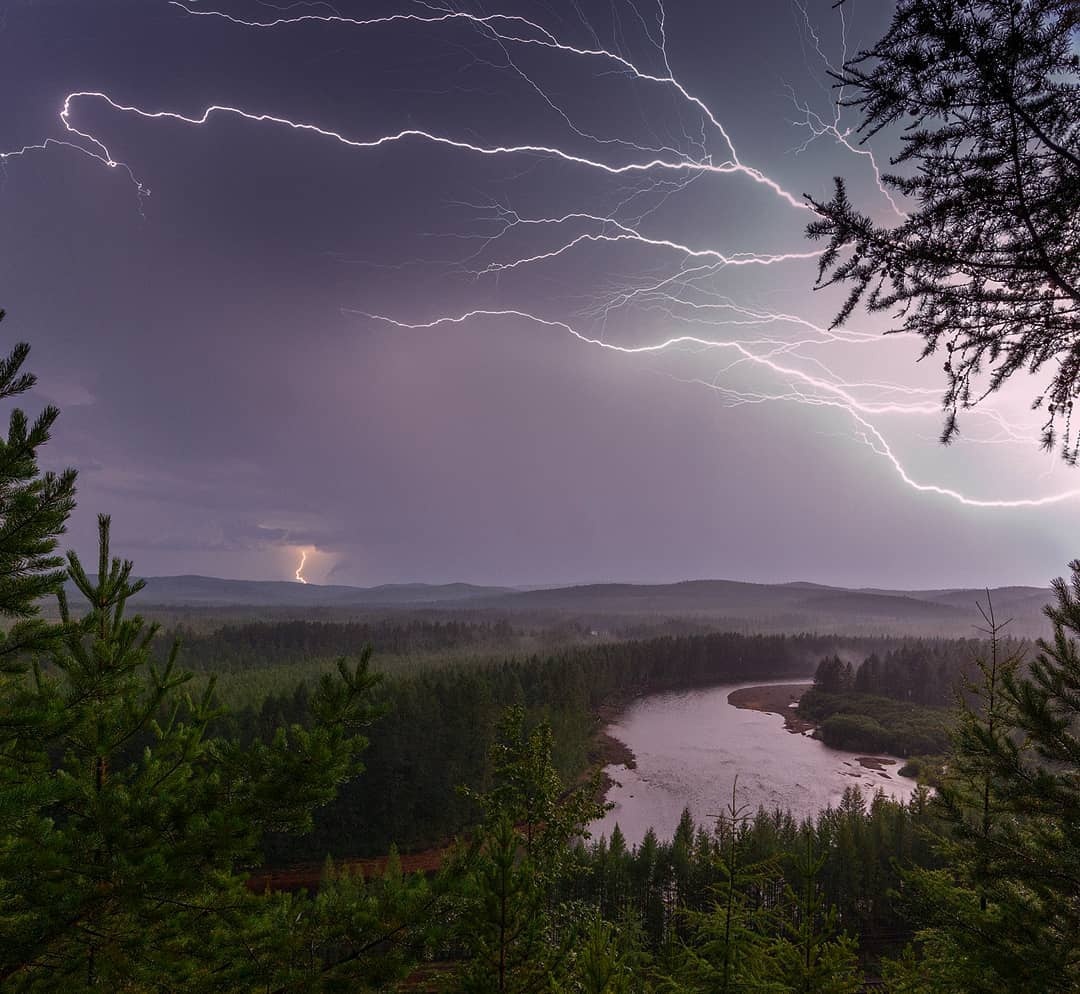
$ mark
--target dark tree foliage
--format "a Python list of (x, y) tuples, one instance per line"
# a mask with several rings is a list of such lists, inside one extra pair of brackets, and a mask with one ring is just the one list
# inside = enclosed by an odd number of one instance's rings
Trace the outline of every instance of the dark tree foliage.
[(332, 659), (359, 652), (369, 645), (379, 657), (444, 652), (451, 649), (463, 654), (486, 643), (507, 642), (517, 634), (506, 621), (484, 624), (469, 624), (458, 621), (433, 621), (391, 618), (362, 622), (330, 622), (291, 620), (272, 623), (256, 622), (223, 625), (210, 632), (200, 633), (180, 625), (166, 633), (172, 638), (161, 639), (156, 647), (158, 658), (164, 658), (172, 641), (177, 638), (182, 642), (193, 667), (217, 673), (257, 670), (283, 663)]
[(980, 664), (977, 705), (966, 709), (958, 728), (949, 770), (941, 786), (941, 806), (947, 820), (938, 847), (946, 865), (937, 872), (915, 874), (925, 929), (921, 933), (922, 959), (911, 958), (899, 968), (897, 990), (911, 992), (959, 989), (975, 992), (1009, 990), (1064, 992), (1080, 989), (1080, 819), (1080, 588), (1080, 561), (1075, 561), (1070, 580), (1055, 580), (1057, 603), (1046, 608), (1055, 636), (1038, 642), (1038, 654), (1025, 671), (1015, 657), (995, 651)]
[[(920, 924), (893, 896), (912, 867), (932, 868), (938, 865), (926, 835), (934, 817), (925, 792), (920, 791), (907, 806), (878, 795), (868, 806), (855, 788), (848, 790), (839, 806), (801, 823), (782, 811), (747, 812), (735, 804), (713, 825), (696, 825), (686, 812), (672, 840), (660, 842), (652, 832), (636, 847), (628, 848), (619, 829), (585, 848), (581, 868), (561, 885), (565, 896), (598, 909), (608, 921), (639, 923), (646, 948), (681, 981), (680, 991), (723, 990), (726, 961), (728, 989), (801, 990), (797, 983), (736, 987), (737, 959), (753, 974), (770, 973), (793, 953), (790, 945), (819, 954), (822, 931), (859, 938), (860, 945), (876, 954), (900, 948)], [(817, 941), (801, 930), (816, 929)]]
[[(6, 439), (0, 436), (0, 616), (11, 625), (0, 636), (0, 676), (23, 669), (20, 658), (27, 650), (40, 647), (52, 630), (38, 617), (40, 600), (56, 591), (63, 579), (63, 559), (56, 554), (57, 541), (74, 506), (76, 473), (70, 469), (58, 474), (38, 470), (37, 450), (48, 441), (59, 410), (47, 405), (32, 423), (21, 409), (11, 411)], [(15, 397), (34, 387), (36, 376), (22, 369), (29, 352), (29, 346), (20, 342), (0, 364), (0, 401)]]
[[(979, 639), (925, 641), (913, 640), (882, 653), (871, 653), (856, 669), (853, 690), (860, 693), (875, 694), (926, 706), (946, 706), (954, 704), (957, 692), (975, 669), (975, 661), (986, 648)], [(1009, 648), (1019, 654), (1023, 651), (1022, 643), (1009, 641)]]
[(844, 662), (836, 655), (822, 659), (815, 672), (814, 681), (814, 688), (825, 693), (839, 693), (852, 690), (854, 686), (854, 670), (850, 661)]
[[(53, 646), (63, 631), (39, 618), (39, 600), (58, 590), (63, 580), (62, 559), (54, 553), (74, 504), (75, 474), (71, 469), (59, 475), (39, 471), (37, 450), (46, 442), (59, 411), (49, 406), (31, 423), (20, 409), (11, 413), (6, 440), (0, 437), (0, 621), (6, 630), (0, 631), (0, 952), (6, 949), (12, 882), (6, 873), (8, 848), (24, 827), (29, 813), (52, 800), (53, 794), (32, 768), (24, 767), (26, 735), (39, 736), (59, 728), (66, 719), (62, 709), (55, 700), (19, 695), (32, 656)], [(28, 391), (36, 382), (33, 375), (22, 370), (29, 348), (21, 343), (0, 364), (0, 398), (7, 399)], [(5, 957), (0, 953), (0, 979)]]
[[(977, 662), (990, 648), (990, 644), (980, 639), (905, 639), (899, 643), (873, 651), (854, 666), (835, 654), (821, 658), (815, 673), (813, 690), (829, 694), (854, 693), (876, 695), (925, 706), (947, 706), (955, 703), (957, 694), (978, 669)], [(1002, 635), (997, 640), (1003, 651), (1021, 656), (1027, 652), (1027, 643)]]
[(459, 917), (456, 930), (465, 961), (454, 989), (465, 994), (548, 994), (554, 979), (565, 973), (575, 941), (574, 917), (558, 906), (555, 891), (558, 881), (568, 875), (579, 854), (570, 845), (584, 833), (589, 822), (603, 815), (604, 805), (598, 801), (599, 778), (567, 791), (552, 762), (552, 728), (544, 722), (529, 730), (524, 708), (511, 706), (503, 715), (490, 756), (493, 780), (492, 789), (477, 799), (484, 816), (461, 874)]
[[(815, 674), (814, 687), (800, 698), (799, 714), (817, 724), (817, 735), (829, 746), (863, 752), (884, 752), (905, 757), (941, 757), (949, 750), (952, 710), (959, 694), (973, 695), (969, 687), (972, 673), (978, 669), (976, 661), (989, 645), (975, 639), (959, 640), (908, 640), (884, 652), (873, 652), (854, 668), (835, 655), (822, 658)], [(1026, 650), (1025, 644), (999, 636), (993, 640), (994, 646), (1022, 658)]]
[(1069, 425), (1080, 382), (1080, 64), (1075, 46), (1080, 9), (1073, 0), (900, 0), (887, 35), (846, 63), (837, 78), (843, 89), (842, 105), (861, 110), (864, 141), (894, 125), (903, 125), (901, 152), (892, 161), (901, 171), (882, 177), (887, 187), (907, 198), (912, 208), (902, 223), (886, 228), (852, 206), (841, 179), (831, 202), (810, 201), (820, 217), (808, 226), (809, 237), (828, 240), (819, 268), (819, 285), (848, 284), (851, 290), (833, 325), (841, 325), (861, 302), (872, 312), (892, 312), (901, 323), (895, 330), (915, 333), (924, 340), (923, 356), (945, 350), (944, 442), (956, 436), (959, 411), (972, 407), (1019, 370), (1047, 373), (1049, 381), (1034, 405), (1047, 411), (1042, 443), (1051, 448), (1061, 427), (1063, 456), (1074, 462), (1080, 441)]

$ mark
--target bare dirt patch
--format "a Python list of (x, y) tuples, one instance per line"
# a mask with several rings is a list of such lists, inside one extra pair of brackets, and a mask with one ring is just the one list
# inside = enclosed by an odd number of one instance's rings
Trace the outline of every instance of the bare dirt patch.
[(735, 707), (783, 715), (786, 729), (790, 732), (802, 733), (814, 728), (813, 723), (799, 717), (793, 705), (797, 704), (802, 695), (813, 686), (811, 683), (783, 684), (748, 687), (733, 691), (728, 696), (728, 703)]
[(636, 769), (636, 758), (630, 747), (610, 733), (605, 726), (597, 734), (590, 752), (590, 760), (592, 764), (603, 767), (621, 765), (629, 769)]
[[(253, 873), (246, 882), (248, 888), (258, 894), (268, 889), (272, 891), (293, 891), (304, 889), (313, 892), (317, 890), (321, 882), (325, 868), (323, 863), (310, 863), (278, 868), (264, 868)], [(442, 846), (414, 853), (402, 854), (399, 858), (402, 871), (406, 873), (422, 872), (433, 873), (439, 869), (450, 847)], [(368, 877), (381, 875), (385, 871), (388, 861), (387, 857), (360, 859), (344, 859), (336, 862), (337, 871), (346, 870)]]
[(859, 764), (867, 769), (884, 772), (888, 766), (892, 766), (897, 764), (898, 760), (885, 757), (871, 756), (860, 756), (855, 758)]

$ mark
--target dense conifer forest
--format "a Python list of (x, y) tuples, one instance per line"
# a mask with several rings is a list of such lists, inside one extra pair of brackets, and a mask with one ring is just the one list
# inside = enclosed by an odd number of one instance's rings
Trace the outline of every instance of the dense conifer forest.
[[(815, 688), (803, 697), (799, 713), (813, 721), (826, 744), (861, 752), (886, 752), (904, 757), (941, 756), (948, 748), (951, 706), (986, 646), (979, 640), (841, 638), (834, 636), (749, 636), (727, 633), (600, 640), (573, 629), (520, 631), (503, 620), (489, 623), (411, 621), (397, 618), (368, 623), (254, 622), (199, 634), (181, 629), (160, 637), (155, 649), (160, 657), (174, 635), (182, 640), (184, 659), (196, 674), (217, 673), (232, 709), (220, 727), (243, 742), (269, 739), (279, 726), (310, 721), (308, 704), (314, 680), (337, 665), (333, 653), (358, 653), (369, 643), (377, 649), (371, 666), (385, 676), (373, 693), (380, 716), (369, 731), (365, 777), (343, 789), (303, 841), (274, 839), (267, 853), (275, 862), (320, 859), (327, 854), (377, 857), (392, 844), (407, 850), (436, 846), (471, 823), (476, 808), (458, 787), (482, 788), (487, 781), (486, 748), (504, 707), (520, 703), (532, 720), (546, 720), (553, 728), (553, 760), (562, 777), (574, 781), (597, 757), (598, 716), (641, 695), (737, 681), (814, 677)], [(574, 640), (548, 653), (520, 654), (521, 647)]]
[[(436, 844), (468, 825), (476, 813), (472, 802), (457, 789), (461, 784), (480, 790), (487, 780), (486, 751), (504, 707), (522, 704), (532, 720), (546, 720), (553, 729), (553, 760), (562, 777), (572, 780), (586, 770), (598, 728), (597, 709), (646, 693), (744, 679), (806, 675), (813, 655), (835, 644), (835, 639), (804, 637), (749, 637), (716, 635), (613, 643), (569, 650), (553, 656), (485, 664), (447, 665), (404, 676), (388, 676), (373, 696), (382, 716), (370, 727), (365, 777), (343, 787), (340, 798), (318, 817), (315, 829), (298, 852), (295, 842), (272, 852), (277, 859), (320, 858), (329, 852), (376, 856), (393, 843), (408, 849)], [(270, 736), (282, 723), (307, 722), (307, 684), (301, 684), (291, 693), (274, 695), (234, 713), (229, 729), (242, 739)]]
[[(1049, 636), (1022, 644), (986, 602), (977, 639), (943, 640), (708, 632), (686, 619), (627, 620), (618, 632), (543, 615), (393, 613), (353, 621), (177, 611), (167, 632), (138, 613), (144, 582), (114, 549), (111, 518), (99, 515), (96, 557), (61, 551), (78, 484), (76, 471), (43, 468), (59, 410), (49, 405), (32, 418), (16, 407), (0, 440), (0, 990), (17, 994), (106, 991), (128, 994), (348, 994), (419, 991), (453, 994), (983, 994), (1075, 994), (1080, 981), (1080, 559), (1053, 586), (1045, 612)], [(864, 303), (924, 341), (924, 355), (947, 352), (944, 441), (958, 434), (961, 415), (1019, 371), (1053, 370), (1034, 406), (1047, 410), (1042, 442), (1075, 464), (1080, 445), (1071, 414), (1080, 385), (1077, 343), (1080, 99), (1076, 4), (1062, 0), (899, 0), (891, 28), (872, 48), (829, 70), (870, 136), (903, 120), (903, 147), (892, 163), (910, 175), (877, 174), (877, 185), (911, 207), (888, 229), (856, 210), (841, 180), (829, 202), (811, 201), (821, 284), (848, 287), (834, 329)], [(907, 804), (848, 790), (839, 804), (805, 820), (741, 804), (736, 769), (711, 822), (697, 825), (687, 810), (671, 838), (592, 837), (588, 828), (605, 812), (600, 732), (606, 715), (640, 695), (772, 678), (814, 679), (798, 707), (827, 745), (904, 754), (925, 779)], [(0, 401), (24, 399), (35, 385), (23, 343), (0, 360)], [(322, 870), (291, 889), (267, 870), (315, 862)], [(417, 848), (438, 847), (414, 873), (403, 869)]]

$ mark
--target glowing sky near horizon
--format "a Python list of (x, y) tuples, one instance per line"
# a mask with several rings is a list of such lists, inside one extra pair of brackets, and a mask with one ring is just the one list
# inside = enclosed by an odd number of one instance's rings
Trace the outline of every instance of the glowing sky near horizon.
[(1037, 450), (1038, 421), (1025, 406), (1037, 384), (1020, 384), (963, 418), (960, 443), (939, 447), (941, 365), (863, 314), (830, 332), (838, 295), (812, 292), (816, 247), (805, 240), (805, 194), (826, 195), (833, 175), (847, 175), (857, 200), (887, 222), (903, 210), (878, 179), (891, 145), (857, 146), (848, 115), (836, 115), (826, 70), (884, 29), (884, 8), (786, 0), (745, 8), (646, 3), (439, 7), (424, 4), (108, 1), (95, 10), (59, 1), (16, 5), (0, 25), (0, 83), (27, 96), (0, 113), (1, 302), (11, 313), (4, 330), (32, 341), (43, 394), (66, 408), (52, 458), (80, 466), (82, 503), (72, 537), (85, 542), (93, 512), (112, 509), (140, 570), (361, 583), (407, 580), (513, 582), (721, 577), (912, 586), (1045, 581), (1076, 553), (1067, 546), (1080, 504), (1080, 476)]

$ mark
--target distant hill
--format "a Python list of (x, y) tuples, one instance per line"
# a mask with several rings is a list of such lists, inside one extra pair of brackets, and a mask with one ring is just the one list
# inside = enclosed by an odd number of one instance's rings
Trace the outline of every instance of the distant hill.
[[(702, 580), (660, 585), (636, 584), (595, 584), (506, 594), (496, 599), (479, 598), (472, 606), (495, 606), (520, 611), (532, 609), (604, 616), (688, 616), (741, 622), (740, 628), (767, 631), (841, 631), (963, 636), (976, 634), (976, 626), (983, 624), (975, 604), (986, 601), (985, 590), (961, 589), (918, 591), (850, 589), (805, 582), (781, 584), (757, 584), (723, 580)], [(1048, 629), (1041, 611), (1050, 596), (1050, 590), (1030, 587), (1007, 587), (990, 590), (996, 614), (1000, 620), (1013, 619), (1008, 630), (1019, 636), (1042, 634)]]
[[(772, 611), (798, 604), (807, 598), (808, 590), (792, 585), (766, 585), (724, 580), (695, 580), (666, 584), (639, 584), (621, 583), (593, 584), (515, 592), (501, 597), (499, 602), (503, 606), (518, 609), (530, 608), (547, 610), (599, 612), (603, 613), (694, 614), (699, 613), (729, 615), (756, 611), (764, 608)], [(814, 588), (819, 591), (830, 588)]]
[[(985, 601), (986, 591), (970, 589), (915, 590), (851, 589), (804, 582), (760, 584), (726, 580), (697, 580), (666, 584), (601, 583), (528, 589), (466, 584), (391, 584), (367, 587), (274, 581), (230, 580), (199, 576), (150, 577), (140, 599), (140, 609), (224, 610), (240, 615), (252, 610), (272, 610), (276, 616), (304, 617), (315, 611), (337, 617), (351, 612), (435, 610), (570, 617), (600, 629), (622, 626), (635, 620), (692, 619), (696, 624), (748, 631), (810, 631), (861, 634), (973, 635), (982, 622), (975, 603)], [(1009, 631), (1019, 636), (1042, 634), (1048, 629), (1041, 610), (1051, 595), (1047, 589), (1011, 586), (990, 591), (998, 619), (1013, 619)]]
[(801, 602), (801, 606), (814, 611), (826, 613), (855, 613), (877, 618), (916, 619), (938, 621), (953, 615), (956, 609), (949, 606), (920, 599), (912, 595), (880, 594), (846, 591), (830, 591), (826, 593), (816, 593), (807, 597)]
[(193, 575), (146, 578), (146, 587), (139, 596), (140, 603), (146, 605), (178, 607), (320, 607), (357, 606), (386, 607), (460, 602), (480, 597), (495, 597), (512, 591), (508, 588), (457, 583), (438, 585), (421, 584), (389, 584), (366, 588), (340, 585), (324, 585), (286, 581), (233, 580)]

